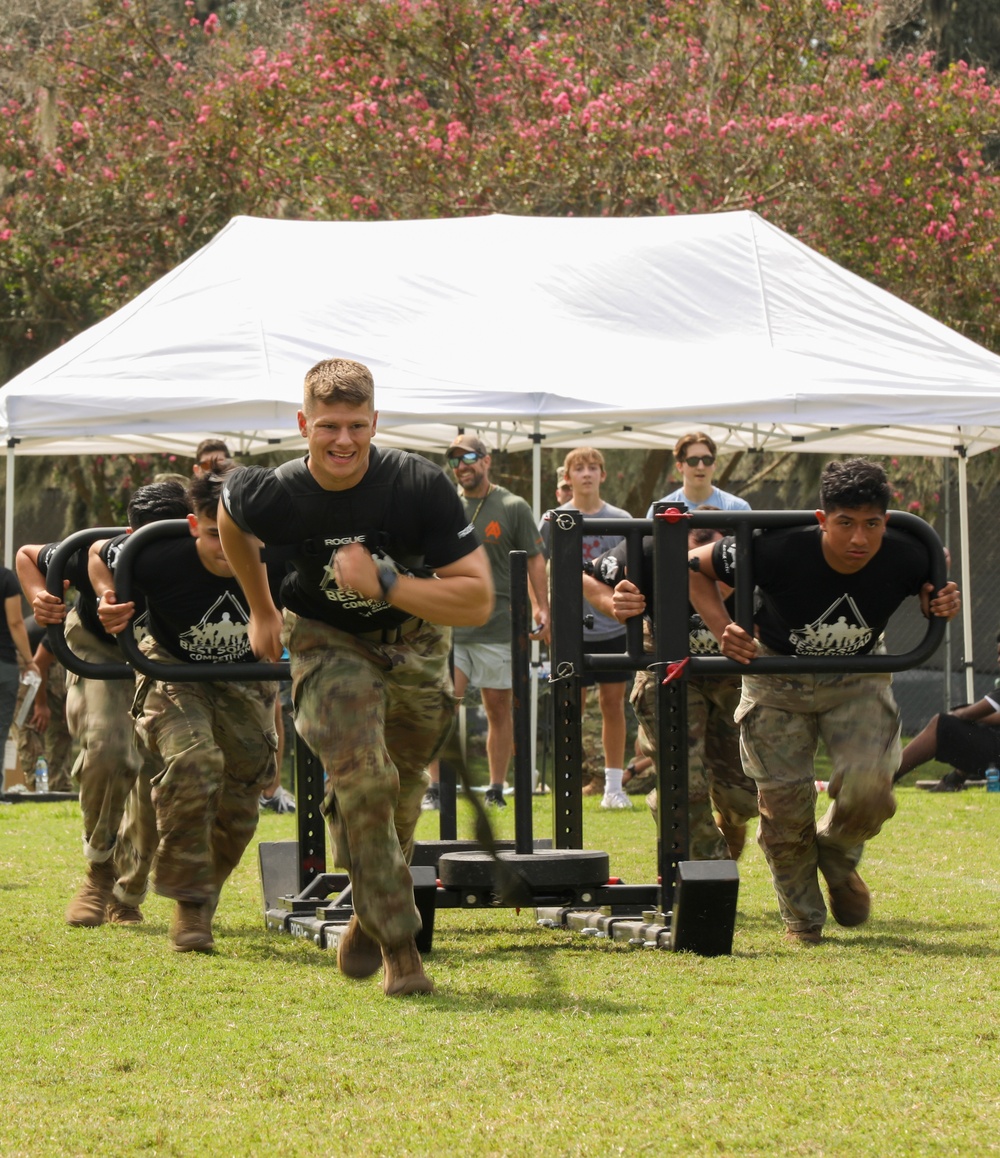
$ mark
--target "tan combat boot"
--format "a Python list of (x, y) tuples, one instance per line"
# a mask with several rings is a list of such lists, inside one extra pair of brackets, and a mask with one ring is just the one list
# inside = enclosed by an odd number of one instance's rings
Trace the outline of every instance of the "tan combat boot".
[(374, 975), (382, 966), (382, 953), (381, 946), (363, 930), (356, 915), (352, 915), (345, 930), (340, 936), (337, 949), (337, 962), (340, 972), (351, 978), (362, 979)]
[(89, 862), (87, 876), (65, 912), (66, 924), (79, 927), (96, 927), (105, 923), (107, 906), (113, 899), (113, 892), (116, 876), (113, 860), (111, 858), (101, 863)]
[(129, 925), (142, 923), (144, 919), (140, 907), (127, 904), (113, 896), (106, 909), (106, 921), (112, 924)]
[(856, 871), (852, 871), (846, 880), (836, 886), (828, 884), (829, 908), (837, 923), (845, 927), (853, 927), (864, 923), (869, 917), (871, 904), (870, 893), (865, 883)]
[(214, 942), (211, 931), (211, 923), (214, 907), (211, 903), (178, 901), (175, 908), (168, 936), (171, 949), (180, 952), (207, 952), (213, 950)]
[(383, 992), (388, 996), (396, 996), (420, 993), (434, 993), (433, 982), (424, 972), (420, 955), (413, 937), (409, 939), (394, 947), (382, 946), (381, 950), (384, 968)]

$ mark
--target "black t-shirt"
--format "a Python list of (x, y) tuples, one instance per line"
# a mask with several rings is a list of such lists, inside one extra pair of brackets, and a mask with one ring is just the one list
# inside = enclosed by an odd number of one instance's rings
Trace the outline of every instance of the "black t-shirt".
[[(88, 551), (85, 547), (71, 554), (62, 575), (78, 593), (74, 604), (84, 628), (97, 638), (113, 642), (115, 637), (105, 632), (97, 613), (97, 597), (90, 580), (87, 566)], [(43, 576), (47, 576), (49, 567), (60, 542), (46, 544), (38, 553), (37, 560), (38, 569)]]
[[(133, 562), (132, 577), (135, 588), (145, 595), (146, 609), (145, 628), (162, 647), (181, 662), (255, 662), (247, 634), (249, 611), (237, 579), (216, 576), (205, 568), (198, 555), (195, 539), (179, 537), (152, 542), (145, 546)], [(114, 571), (123, 536), (104, 545), (101, 558)]]
[[(758, 531), (752, 542), (752, 565), (760, 603), (755, 618), (761, 641), (777, 653), (789, 655), (850, 655), (871, 652), (892, 614), (906, 597), (917, 594), (930, 576), (930, 561), (925, 546), (914, 537), (888, 528), (879, 550), (862, 569), (850, 575), (837, 572), (824, 560), (820, 527), (814, 526)], [(735, 586), (735, 538), (729, 537), (716, 543), (711, 560), (717, 578)]]
[(226, 510), (241, 529), (258, 537), (268, 546), (288, 546), (292, 569), (280, 589), (284, 605), (299, 615), (354, 633), (395, 626), (411, 616), (380, 599), (368, 600), (337, 589), (333, 579), (333, 558), (338, 547), (357, 540), (374, 554), (391, 560), (400, 572), (424, 577), (466, 556), (478, 547), (476, 536), (452, 483), (439, 468), (416, 454), (372, 446), (368, 470), (356, 486), (340, 491), (324, 490), (309, 472), (306, 459), (294, 460), (274, 470), (250, 467), (231, 473), (222, 492)]
[[(626, 577), (639, 588), (646, 600), (645, 616), (652, 624), (653, 618), (654, 586), (653, 573), (653, 536), (644, 536), (642, 543), (642, 570), (638, 580), (627, 572), (627, 544), (625, 540), (593, 561), (589, 572), (611, 588)], [(689, 624), (689, 651), (691, 655), (716, 655), (720, 653), (719, 643), (689, 602), (687, 608)], [(731, 594), (725, 602), (730, 614), (734, 614), (733, 599)]]
[[(9, 664), (16, 664), (18, 659), (16, 646), (8, 626), (6, 614), (1, 614), (0, 619), (0, 661)], [(20, 596), (22, 592), (16, 574), (10, 569), (0, 564), (0, 589), (3, 601), (13, 596)]]

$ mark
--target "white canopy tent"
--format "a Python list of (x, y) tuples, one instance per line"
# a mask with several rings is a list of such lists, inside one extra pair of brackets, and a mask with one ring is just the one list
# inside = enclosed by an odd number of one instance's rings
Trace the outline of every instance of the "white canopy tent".
[[(301, 444), (295, 426), (303, 374), (319, 358), (344, 355), (371, 365), (377, 382), (380, 442), (441, 450), (458, 428), (483, 430), (495, 445), (514, 450), (540, 445), (663, 446), (693, 426), (706, 429), (726, 448), (955, 455), (962, 484), (966, 456), (1000, 445), (1000, 358), (824, 258), (749, 211), (705, 216), (610, 219), (484, 217), (427, 221), (323, 223), (236, 218), (206, 246), (123, 308), (18, 375), (0, 393), (0, 429), (8, 443), (8, 481), (18, 454), (152, 450), (188, 455), (205, 434), (222, 435), (239, 454)], [(12, 486), (8, 485), (7, 551), (11, 550)]]

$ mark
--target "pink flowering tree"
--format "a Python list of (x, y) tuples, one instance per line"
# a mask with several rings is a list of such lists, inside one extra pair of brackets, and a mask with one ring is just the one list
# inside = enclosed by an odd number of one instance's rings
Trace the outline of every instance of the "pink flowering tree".
[(1000, 280), (996, 276), (1000, 179), (996, 143), (1000, 95), (982, 70), (887, 49), (879, 8), (861, 0), (794, 0), (754, 5), (732, 0), (317, 0), (265, 42), (254, 39), (231, 7), (203, 3), (148, 6), (129, 0), (101, 0), (98, 16), (81, 27), (5, 45), (6, 71), (0, 85), (0, 381), (122, 304), (205, 243), (236, 213), (329, 220), (431, 217), (494, 212), (539, 215), (650, 215), (753, 209), (819, 251), (1000, 352)]

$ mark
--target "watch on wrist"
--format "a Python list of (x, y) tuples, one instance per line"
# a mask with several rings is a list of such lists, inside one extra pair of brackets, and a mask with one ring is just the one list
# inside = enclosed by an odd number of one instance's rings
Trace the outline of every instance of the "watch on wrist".
[(382, 596), (385, 601), (388, 601), (389, 594), (399, 577), (398, 573), (394, 567), (388, 562), (379, 562), (376, 567), (379, 585), (381, 589)]

